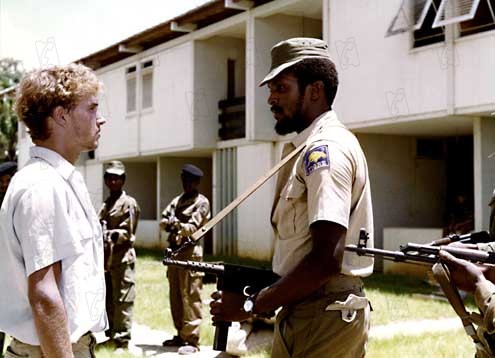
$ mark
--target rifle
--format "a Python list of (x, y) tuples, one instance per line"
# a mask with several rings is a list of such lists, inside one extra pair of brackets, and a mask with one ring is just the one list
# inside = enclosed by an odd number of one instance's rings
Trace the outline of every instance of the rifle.
[(106, 272), (110, 269), (113, 252), (113, 245), (114, 245), (109, 235), (108, 236), (107, 225), (107, 221), (105, 220), (101, 220), (102, 230), (103, 235), (104, 257), (104, 268)]
[(354, 252), (361, 256), (381, 256), (386, 259), (398, 262), (412, 263), (417, 262), (431, 264), (435, 264), (438, 260), (440, 250), (444, 250), (456, 257), (478, 263), (487, 264), (495, 264), (495, 253), (471, 249), (466, 249), (455, 247), (445, 246), (445, 244), (457, 241), (465, 243), (472, 243), (487, 242), (491, 240), (489, 234), (485, 231), (462, 235), (454, 235), (434, 241), (427, 245), (412, 243), (400, 246), (400, 251), (395, 251), (371, 248), (367, 248), (367, 244), (369, 237), (368, 233), (363, 229), (361, 229), (359, 238), (358, 245), (347, 245), (345, 248), (346, 251)]
[[(243, 294), (247, 297), (258, 292), (265, 287), (269, 286), (278, 280), (280, 277), (271, 271), (267, 269), (238, 265), (227, 263), (208, 263), (193, 261), (183, 261), (170, 258), (171, 250), (169, 250), (162, 263), (167, 266), (176, 266), (195, 271), (213, 274), (217, 277), (217, 290), (220, 290)], [(214, 350), (222, 351), (226, 350), (228, 334), (228, 329), (231, 323), (222, 321), (214, 324), (216, 326), (213, 347)]]

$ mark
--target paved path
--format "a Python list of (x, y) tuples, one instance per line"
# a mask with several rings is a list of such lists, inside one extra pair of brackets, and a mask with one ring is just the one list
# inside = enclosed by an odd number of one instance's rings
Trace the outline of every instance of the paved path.
[[(420, 335), (426, 333), (432, 333), (449, 331), (463, 328), (459, 318), (446, 318), (441, 319), (402, 321), (385, 325), (372, 327), (370, 333), (370, 339), (390, 339), (398, 335)], [(144, 325), (134, 324), (132, 331), (132, 338), (130, 351), (139, 357), (154, 357), (158, 358), (167, 357), (180, 357), (176, 352), (178, 348), (170, 347), (162, 347), (161, 342), (166, 339), (171, 339), (172, 335), (164, 331), (154, 330)], [(190, 356), (192, 357), (211, 358), (229, 357), (231, 356), (217, 351), (213, 351), (211, 347), (207, 346), (201, 346), (201, 351)], [(97, 337), (98, 342), (103, 342), (107, 338), (102, 334), (98, 334)]]

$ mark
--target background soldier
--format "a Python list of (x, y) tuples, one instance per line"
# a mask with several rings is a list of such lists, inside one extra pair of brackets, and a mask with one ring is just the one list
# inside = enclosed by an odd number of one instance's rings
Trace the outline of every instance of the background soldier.
[[(171, 311), (175, 327), (179, 333), (173, 339), (164, 341), (163, 346), (179, 346), (178, 354), (191, 354), (199, 351), (199, 329), (202, 317), (201, 308), (202, 273), (193, 272), (169, 265), (167, 273), (169, 283)], [(199, 228), (205, 224), (210, 217), (210, 205), (208, 199), (197, 191), (203, 172), (194, 165), (187, 164), (182, 167), (181, 177), (184, 193), (174, 198), (162, 213), (161, 228), (170, 233), (168, 239), (170, 248), (174, 250), (182, 244), (183, 239), (192, 234)], [(176, 257), (181, 260), (187, 260), (202, 261), (202, 249), (200, 245), (187, 248)]]
[[(17, 163), (13, 162), (5, 162), (0, 165), (0, 206), (1, 206), (12, 177), (15, 173), (17, 169)], [(0, 357), (3, 351), (5, 339), (5, 334), (2, 332), (0, 332)]]
[(105, 261), (106, 297), (106, 307), (109, 320), (109, 328), (105, 333), (115, 343), (117, 348), (127, 349), (131, 336), (133, 304), (136, 296), (135, 285), (135, 267), (136, 255), (134, 247), (135, 237), (140, 211), (135, 199), (122, 190), (126, 178), (124, 164), (119, 161), (112, 161), (105, 171), (104, 178), (105, 184), (110, 191), (110, 195), (103, 204), (99, 212), (99, 217), (104, 229)]

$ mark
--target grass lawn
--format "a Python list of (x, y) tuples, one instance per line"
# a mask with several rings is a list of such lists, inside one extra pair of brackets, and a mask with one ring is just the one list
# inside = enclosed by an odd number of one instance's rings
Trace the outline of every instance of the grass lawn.
[(426, 334), (418, 336), (397, 336), (393, 339), (385, 340), (370, 340), (369, 344), (367, 357), (371, 358), (396, 357), (405, 358), (432, 357), (439, 358), (443, 357), (448, 358), (474, 357), (475, 350), (472, 342), (462, 329), (446, 333), (440, 333)]

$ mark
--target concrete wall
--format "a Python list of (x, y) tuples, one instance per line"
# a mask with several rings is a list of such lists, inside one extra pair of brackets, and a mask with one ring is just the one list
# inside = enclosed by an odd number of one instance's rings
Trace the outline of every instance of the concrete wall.
[(438, 160), (417, 159), (415, 155), (415, 137), (359, 134), (358, 138), (366, 155), (370, 177), (373, 204), (374, 218), (375, 246), (383, 248), (383, 239), (382, 235), (384, 227), (442, 227), (442, 219), (445, 202), (445, 162)]
[(138, 119), (137, 115), (131, 116), (126, 116), (126, 84), (125, 69), (132, 65), (137, 65), (133, 62), (127, 65), (103, 72), (98, 74), (99, 79), (104, 83), (104, 96), (101, 104), (104, 116), (106, 114), (107, 121), (101, 130), (101, 137), (99, 146), (97, 150), (97, 156), (103, 160), (118, 157), (130, 157), (138, 154)]
[[(242, 204), (237, 209), (238, 221), (238, 229), (237, 246), (239, 256), (248, 257), (264, 260), (270, 260), (273, 253), (273, 234), (270, 219), (276, 176), (267, 182), (252, 195)], [(237, 179), (239, 195), (256, 182), (257, 180), (268, 172), (274, 164), (275, 148), (272, 143), (265, 143), (242, 146), (238, 147), (237, 152)]]
[[(410, 45), (410, 34), (406, 33), (385, 38), (385, 34), (389, 25), (396, 14), (403, 0), (370, 1), (368, 6), (357, 6), (358, 1), (335, 0), (330, 2), (330, 23), (329, 46), (339, 72), (340, 84), (335, 106), (343, 123), (350, 123), (374, 120), (395, 120), (399, 117), (447, 109), (447, 71), (443, 70), (439, 58), (443, 50), (443, 44), (434, 45), (411, 50)], [(405, 98), (399, 95), (403, 91)]]
[(135, 162), (125, 162), (127, 175), (124, 189), (127, 193), (135, 198), (141, 210), (140, 220), (156, 220), (157, 216), (157, 207), (156, 203), (157, 197), (157, 176), (156, 163), (154, 162), (147, 163)]
[[(144, 154), (173, 151), (192, 148), (193, 144), (192, 138), (194, 97), (193, 80), (193, 46), (191, 41), (159, 52), (153, 56), (141, 57), (135, 56), (120, 62), (107, 70), (99, 71), (99, 77), (105, 85), (104, 105), (109, 109), (102, 108), (109, 120), (102, 130), (102, 138), (98, 153), (99, 157), (104, 160), (113, 158), (132, 157)], [(138, 66), (148, 60), (153, 60), (153, 108), (144, 110), (139, 109), (140, 94), (138, 94), (138, 109), (134, 114), (126, 114), (126, 68), (133, 65)], [(140, 78), (138, 72), (138, 93), (140, 92)]]
[(245, 42), (239, 39), (224, 37), (215, 37), (207, 40), (197, 41), (194, 42), (194, 93), (190, 94), (195, 96), (193, 109), (194, 113), (194, 141), (195, 147), (215, 147), (218, 136), (219, 123), (218, 116), (218, 102), (227, 98), (227, 79), (228, 75), (227, 64), (227, 59), (232, 59), (236, 61), (235, 72), (236, 96), (245, 96)]
[(193, 45), (190, 41), (184, 44), (163, 51), (158, 54), (159, 65), (155, 67), (153, 80), (154, 102), (152, 111), (142, 115), (140, 139), (141, 137), (141, 153), (151, 153), (172, 151), (181, 148), (193, 148), (193, 124), (191, 112), (192, 103), (194, 65), (193, 56)]
[(495, 93), (494, 89), (495, 77), (495, 69), (493, 65), (495, 62), (495, 32), (492, 31), (472, 36), (465, 37), (456, 41), (454, 57), (457, 61), (455, 64), (455, 103), (457, 108), (491, 104), (495, 103)]

